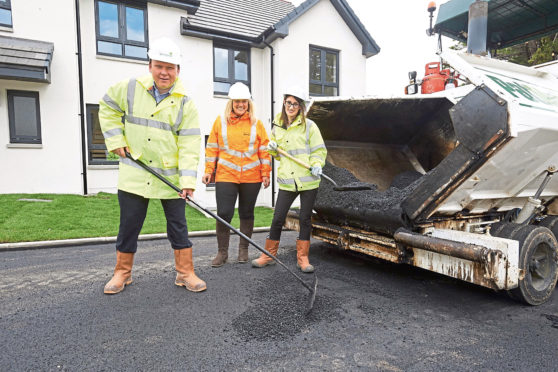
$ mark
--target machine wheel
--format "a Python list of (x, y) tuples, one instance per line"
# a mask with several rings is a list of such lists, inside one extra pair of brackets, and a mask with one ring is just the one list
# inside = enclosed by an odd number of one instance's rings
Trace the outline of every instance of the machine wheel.
[(490, 227), (490, 235), (494, 237), (499, 237), (499, 233), (505, 226), (509, 224), (508, 222), (495, 222), (497, 223), (493, 223)]
[(512, 298), (530, 305), (539, 305), (547, 301), (550, 297), (556, 285), (558, 277), (558, 244), (555, 237), (548, 228), (538, 226), (526, 225), (515, 231), (510, 238), (519, 241), (519, 269), (523, 271), (523, 278), (519, 280), (519, 287), (508, 292)]
[(548, 228), (554, 234), (555, 238), (557, 238), (558, 240), (558, 216), (548, 216), (543, 219), (543, 220), (539, 222), (538, 226), (540, 226)]
[(513, 236), (514, 235), (516, 231), (520, 230), (523, 226), (524, 225), (508, 222), (502, 224), (505, 225), (498, 230), (500, 231), (497, 231), (497, 235), (493, 234), (491, 235), (495, 236), (508, 239), (514, 239)]

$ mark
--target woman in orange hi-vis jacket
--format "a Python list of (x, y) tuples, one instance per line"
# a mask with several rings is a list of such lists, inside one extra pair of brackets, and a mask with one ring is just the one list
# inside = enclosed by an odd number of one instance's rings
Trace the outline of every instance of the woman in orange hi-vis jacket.
[[(238, 208), (240, 223), (240, 232), (251, 238), (254, 224), (254, 209), (257, 197), (262, 184), (266, 189), (270, 183), (271, 158), (266, 149), (269, 139), (262, 122), (256, 119), (250, 92), (247, 86), (238, 82), (231, 86), (229, 92), (229, 98), (224, 115), (219, 115), (215, 121), (206, 146), (206, 165), (202, 182), (207, 185), (210, 181), (212, 173), (216, 170), (215, 178), (217, 210), (217, 214), (226, 221), (230, 223), (234, 214), (234, 208), (238, 196), (239, 202)], [(229, 228), (217, 221), (216, 229), (218, 252), (212, 263), (212, 267), (219, 267), (225, 264), (228, 258), (230, 232)], [(239, 244), (238, 263), (244, 263), (248, 261), (248, 241), (240, 238)]]

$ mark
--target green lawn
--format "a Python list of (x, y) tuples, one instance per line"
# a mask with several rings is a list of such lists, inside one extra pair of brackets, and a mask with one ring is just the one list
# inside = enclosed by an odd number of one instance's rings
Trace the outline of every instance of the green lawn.
[[(119, 216), (118, 200), (116, 194), (100, 193), (94, 196), (67, 195), (61, 194), (0, 194), (0, 243), (51, 240), (108, 236), (116, 236), (118, 232)], [(141, 234), (166, 233), (166, 222), (161, 204), (158, 200), (152, 200), (149, 205), (146, 219)], [(215, 230), (215, 222), (214, 218), (207, 218), (195, 209), (186, 206), (186, 214), (189, 231)], [(269, 208), (257, 207), (255, 213), (255, 227), (266, 227), (270, 225), (272, 218), (273, 210)], [(18, 199), (36, 199), (51, 200), (51, 202), (42, 202), (22, 201)], [(239, 221), (236, 213), (231, 225), (238, 227)]]

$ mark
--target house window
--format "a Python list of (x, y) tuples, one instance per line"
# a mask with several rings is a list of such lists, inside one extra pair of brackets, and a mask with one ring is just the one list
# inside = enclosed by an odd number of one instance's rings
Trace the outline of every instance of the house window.
[(249, 49), (244, 49), (235, 47), (219, 46), (214, 46), (214, 93), (224, 95), (228, 94), (230, 86), (236, 82), (241, 82), (250, 87), (250, 54)]
[(8, 111), (10, 138), (10, 143), (42, 144), (41, 133), (39, 97), (39, 92), (25, 91), (7, 90), (8, 106)]
[(12, 25), (12, 17), (11, 4), (11, 0), (0, 0), (0, 26), (10, 27), (11, 29)]
[(100, 125), (98, 115), (99, 109), (99, 105), (87, 104), (86, 108), (88, 135), (88, 164), (95, 165), (104, 164), (102, 165), (118, 164), (118, 155), (108, 152), (106, 146)]
[(339, 52), (337, 51), (311, 46), (310, 48), (309, 63), (309, 74), (310, 78), (309, 83), (309, 91), (312, 96), (339, 96)]
[(148, 43), (147, 28), (147, 9), (145, 5), (128, 1), (120, 1), (114, 2), (97, 0), (95, 4), (96, 8), (96, 26), (97, 54), (104, 55), (117, 56), (134, 59), (147, 60)]

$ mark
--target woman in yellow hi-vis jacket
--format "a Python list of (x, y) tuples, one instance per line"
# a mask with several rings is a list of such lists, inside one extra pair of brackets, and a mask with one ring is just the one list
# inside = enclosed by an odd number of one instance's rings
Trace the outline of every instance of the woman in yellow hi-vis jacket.
[[(181, 53), (179, 48), (169, 39), (163, 38), (154, 41), (149, 51), (149, 70), (151, 74), (140, 78), (120, 82), (111, 87), (100, 102), (99, 120), (108, 150), (120, 156), (118, 191), (120, 210), (120, 223), (116, 246), (117, 260), (113, 278), (105, 285), (104, 294), (117, 294), (132, 282), (131, 274), (134, 255), (137, 249), (137, 239), (146, 216), (149, 199), (160, 199), (167, 219), (167, 234), (174, 252), (177, 275), (174, 283), (194, 292), (206, 290), (206, 283), (195, 275), (192, 254), (192, 244), (189, 239), (185, 215), (185, 196), (192, 197), (195, 187), (201, 140), (197, 109), (187, 96), (179, 78)], [(126, 156), (125, 151), (129, 152), (133, 158), (141, 160), (182, 189), (179, 195)]]
[[(314, 271), (314, 267), (310, 264), (308, 259), (311, 233), (311, 215), (320, 182), (320, 177), (327, 155), (327, 151), (319, 129), (315, 123), (305, 117), (306, 107), (306, 93), (299, 88), (293, 87), (285, 92), (282, 111), (274, 120), (271, 139), (268, 145), (268, 152), (281, 161), (277, 174), (277, 181), (279, 185), (279, 191), (269, 235), (265, 247), (272, 255), (276, 256), (278, 249), (281, 232), (289, 209), (296, 197), (300, 195), (300, 231), (296, 246), (297, 250), (297, 266), (304, 272), (310, 273)], [(281, 158), (276, 151), (278, 147), (284, 150), (291, 155), (311, 165), (311, 170), (303, 167), (297, 163), (287, 158)], [(276, 262), (266, 255), (262, 254), (258, 259), (252, 261), (253, 267), (263, 267)]]
[[(206, 146), (206, 167), (202, 182), (208, 184), (214, 171), (216, 192), (217, 214), (226, 221), (230, 223), (233, 216), (236, 200), (239, 200), (238, 209), (240, 224), (240, 231), (247, 236), (251, 237), (254, 225), (254, 208), (259, 191), (262, 185), (266, 188), (270, 185), (271, 158), (266, 149), (269, 139), (262, 122), (255, 117), (255, 110), (248, 87), (239, 81), (230, 87), (229, 96), (224, 115), (220, 115), (215, 121)], [(212, 267), (219, 267), (225, 264), (228, 258), (228, 253), (230, 234), (229, 228), (217, 221), (216, 230), (218, 246), (218, 253), (211, 263)], [(248, 261), (248, 241), (240, 238), (239, 242), (238, 263), (244, 263)]]

